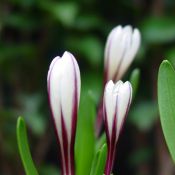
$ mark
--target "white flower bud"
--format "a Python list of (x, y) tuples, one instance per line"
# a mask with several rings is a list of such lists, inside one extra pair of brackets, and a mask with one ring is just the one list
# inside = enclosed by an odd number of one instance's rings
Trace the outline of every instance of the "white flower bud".
[(140, 33), (138, 29), (132, 29), (132, 27), (128, 25), (128, 26), (123, 27), (119, 26), (115, 27), (110, 33), (107, 39), (105, 50), (105, 64), (104, 62), (105, 70), (105, 83), (110, 80), (117, 81), (122, 78), (124, 74), (130, 65), (134, 58), (139, 48), (141, 38)]
[(105, 89), (103, 103), (104, 117), (105, 127), (107, 139), (108, 149), (108, 153), (105, 170), (105, 175), (110, 175), (112, 168), (114, 159), (116, 144), (124, 122), (125, 118), (126, 117), (130, 106), (132, 95), (132, 89), (131, 85), (128, 81), (124, 83), (122, 81), (118, 81), (115, 85), (112, 80), (106, 84)]
[(65, 52), (62, 57), (58, 57), (54, 58), (50, 66), (48, 73), (47, 81), (48, 93), (51, 111), (54, 122), (55, 128), (60, 146), (61, 151), (62, 163), (62, 168), (63, 174), (70, 174), (70, 175), (74, 174), (74, 147), (75, 137), (77, 118), (77, 113), (79, 104), (80, 94), (80, 88), (81, 84), (80, 79), (80, 73), (78, 65), (76, 60), (72, 54), (68, 52)]

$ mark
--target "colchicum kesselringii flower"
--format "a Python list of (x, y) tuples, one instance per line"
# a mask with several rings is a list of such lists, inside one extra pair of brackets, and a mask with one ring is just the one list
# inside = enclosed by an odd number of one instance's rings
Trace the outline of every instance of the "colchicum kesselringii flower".
[(131, 103), (132, 95), (132, 87), (130, 83), (128, 81), (124, 83), (122, 81), (118, 81), (115, 85), (112, 80), (106, 84), (104, 93), (103, 106), (104, 118), (106, 135), (107, 139), (108, 151), (105, 169), (105, 175), (110, 175), (113, 166), (113, 162), (115, 157), (116, 144), (117, 142), (121, 131)]
[[(134, 29), (129, 25), (123, 27), (119, 25), (119, 26), (115, 27), (110, 33), (107, 39), (104, 56), (104, 85), (110, 80), (114, 80), (112, 81), (116, 82), (122, 78), (124, 74), (125, 73), (132, 62), (139, 48), (141, 38), (140, 33), (138, 29)], [(102, 100), (99, 105), (99, 106), (96, 125), (97, 135), (98, 135), (101, 129), (102, 125)]]
[(138, 29), (134, 29), (129, 25), (128, 25), (124, 27), (120, 26), (115, 27), (110, 33), (107, 39), (105, 50), (104, 71), (104, 84), (110, 80), (112, 80), (115, 82), (122, 78), (124, 74), (133, 60), (139, 48), (140, 44), (140, 33)]
[(79, 104), (80, 94), (80, 88), (81, 84), (79, 67), (76, 60), (72, 54), (68, 52), (65, 52), (62, 57), (56, 56), (58, 57), (54, 58), (49, 68), (47, 80), (49, 101), (56, 132), (57, 138), (60, 148), (61, 154), (62, 170), (62, 174), (73, 175), (75, 174), (74, 169), (74, 148), (75, 138), (77, 119), (77, 113)]

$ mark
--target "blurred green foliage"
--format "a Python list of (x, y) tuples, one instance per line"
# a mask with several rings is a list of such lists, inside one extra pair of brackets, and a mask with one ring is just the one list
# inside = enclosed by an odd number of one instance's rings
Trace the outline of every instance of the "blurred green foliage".
[[(0, 3), (0, 175), (23, 174), (23, 170), (20, 162), (15, 135), (15, 128), (17, 116), (20, 115), (24, 116), (28, 126), (32, 154), (41, 175), (52, 174), (57, 174), (59, 166), (59, 161), (58, 150), (49, 111), (47, 100), (46, 79), (48, 67), (52, 59), (58, 55), (62, 55), (65, 50), (72, 51), (79, 63), (82, 77), (82, 95), (88, 91), (96, 107), (102, 93), (103, 71), (103, 55), (105, 43), (108, 34), (113, 27), (120, 24), (124, 25), (129, 24), (140, 29), (142, 37), (142, 43), (141, 48), (134, 62), (123, 80), (128, 80), (132, 71), (136, 67), (140, 69), (140, 81), (138, 85), (138, 90), (135, 96), (127, 122), (117, 148), (117, 157), (116, 166), (114, 166), (114, 174), (120, 170), (119, 174), (140, 174), (141, 169), (146, 165), (147, 169), (146, 174), (159, 174), (159, 155), (153, 159), (150, 154), (159, 148), (160, 143), (155, 142), (159, 136), (156, 131), (159, 126), (157, 119), (158, 114), (157, 107), (156, 84), (158, 68), (160, 63), (165, 57), (175, 64), (175, 25), (174, 21), (175, 15), (175, 2), (172, 0), (152, 0), (148, 1), (140, 0), (120, 0), (116, 1), (86, 0), (63, 0), (59, 1), (53, 0), (1, 0)], [(131, 156), (138, 162), (146, 161), (144, 165), (130, 161)]]

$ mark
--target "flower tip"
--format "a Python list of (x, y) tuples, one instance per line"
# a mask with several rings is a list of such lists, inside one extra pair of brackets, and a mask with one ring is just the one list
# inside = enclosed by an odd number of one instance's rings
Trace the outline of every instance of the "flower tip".
[(115, 31), (113, 30), (118, 31), (120, 30), (121, 31), (122, 30), (122, 26), (121, 25), (117, 25), (119, 26), (114, 27), (112, 31)]
[(136, 43), (138, 43), (139, 46), (140, 44), (141, 38), (141, 34), (139, 30), (136, 28), (135, 28), (133, 32), (133, 37)]
[(72, 54), (68, 51), (66, 51), (64, 52), (62, 57), (70, 57)]
[(124, 86), (124, 88), (128, 89), (129, 92), (132, 96), (132, 86), (130, 82), (128, 81), (126, 81), (123, 86)]
[(62, 57), (57, 56), (54, 58), (53, 59), (49, 67), (48, 73), (47, 76), (47, 81), (49, 81), (50, 73), (53, 67), (57, 60), (61, 58)]
[(129, 25), (126, 25), (123, 29), (125, 30), (132, 31), (132, 26), (128, 24)]
[(113, 80), (109, 80), (107, 84), (114, 84)]
[(108, 90), (113, 88), (114, 84), (113, 80), (109, 80), (106, 84), (105, 89)]
[(122, 83), (123, 85), (123, 81), (121, 80), (119, 80), (115, 83), (117, 84), (121, 84)]

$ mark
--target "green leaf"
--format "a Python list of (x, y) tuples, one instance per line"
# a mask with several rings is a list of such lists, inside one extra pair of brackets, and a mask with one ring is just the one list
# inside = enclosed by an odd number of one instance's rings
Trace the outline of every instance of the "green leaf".
[(90, 173), (92, 161), (94, 156), (95, 148), (95, 137), (94, 133), (95, 133), (94, 129), (95, 109), (95, 105), (92, 100), (86, 92), (86, 95), (82, 96), (81, 95), (81, 100), (80, 104), (78, 121), (76, 137), (75, 151), (76, 169), (76, 175), (89, 175)]
[(44, 0), (41, 4), (42, 8), (43, 8), (50, 13), (52, 17), (53, 17), (60, 22), (65, 26), (70, 27), (74, 25), (75, 20), (76, 20), (79, 9), (78, 5), (77, 3), (72, 1), (73, 2), (48, 2), (50, 1), (46, 2)]
[(19, 101), (22, 105), (23, 103), (23, 110), (22, 112), (25, 117), (24, 118), (27, 124), (31, 129), (34, 134), (39, 137), (40, 136), (45, 133), (46, 127), (46, 122), (43, 116), (39, 110), (41, 106), (42, 101), (42, 97), (41, 94), (37, 93), (33, 94), (21, 94), (19, 97)]
[(106, 143), (100, 148), (102, 149), (99, 149), (94, 158), (92, 166), (90, 175), (102, 175), (104, 171), (106, 159), (107, 151), (107, 147)]
[(44, 166), (42, 163), (42, 165), (39, 170), (40, 170), (40, 175), (61, 175), (61, 173), (60, 173), (58, 168), (57, 165), (52, 165), (54, 164), (51, 165), (47, 163), (48, 164), (44, 164)]
[(26, 14), (22, 13), (12, 13), (8, 15), (2, 20), (2, 21), (4, 25), (9, 27), (25, 31), (29, 31), (37, 29), (38, 25), (39, 27), (39, 22), (36, 18), (32, 18), (32, 16), (27, 16)]
[(169, 42), (175, 39), (175, 27), (174, 18), (168, 17), (150, 17), (145, 20), (144, 21), (143, 26), (141, 32), (143, 36), (144, 40), (150, 43), (162, 43)]
[(130, 78), (130, 81), (132, 85), (133, 93), (132, 95), (133, 97), (134, 98), (137, 92), (140, 78), (140, 70), (137, 68), (133, 70)]
[(137, 167), (145, 163), (146, 162), (148, 162), (152, 160), (153, 158), (154, 152), (153, 154), (154, 150), (153, 151), (152, 147), (140, 147), (142, 148), (138, 148), (134, 151), (133, 151), (129, 157), (129, 162), (130, 166), (135, 167)]
[(171, 155), (174, 162), (175, 162), (175, 89), (174, 91), (175, 85), (175, 72), (171, 64), (166, 60), (164, 61), (163, 61), (161, 65), (160, 65), (158, 77), (158, 100), (160, 115), (160, 119), (163, 131), (165, 138), (167, 144)]
[(38, 175), (38, 173), (33, 162), (29, 147), (28, 141), (27, 138), (27, 133), (25, 123), (23, 118), (21, 117), (19, 117), (17, 123), (17, 139), (19, 151), (22, 161), (25, 171), (27, 175)]
[(91, 14), (87, 13), (89, 14), (83, 14), (79, 16), (78, 17), (75, 22), (76, 22), (75, 25), (76, 28), (80, 30), (84, 30), (88, 31), (94, 29), (100, 30), (99, 29), (103, 24), (104, 26), (104, 23), (100, 16), (99, 16), (96, 14)]
[(96, 151), (98, 151), (106, 142), (106, 133), (103, 133), (97, 141), (96, 144)]
[(86, 61), (92, 65), (92, 66), (97, 67), (101, 64), (103, 56), (103, 47), (101, 43), (101, 42), (98, 37), (92, 36), (94, 35), (83, 36), (77, 35), (79, 36), (68, 38), (68, 39), (66, 44), (68, 48), (76, 53), (78, 53), (82, 55), (82, 58), (86, 59)]
[(17, 59), (19, 61), (23, 60), (23, 61), (28, 59), (32, 60), (35, 56), (36, 52), (36, 45), (32, 44), (26, 44), (24, 43), (20, 44), (15, 43), (8, 45), (4, 45), (0, 47), (0, 51), (1, 55), (0, 60), (0, 64), (4, 63), (3, 62), (7, 63), (8, 59), (11, 63), (12, 60)]
[(129, 117), (129, 122), (130, 122), (134, 125), (139, 129), (143, 131), (149, 131), (153, 126), (157, 118), (158, 114), (158, 110), (157, 103), (156, 103), (152, 101), (141, 100), (143, 101), (138, 101), (133, 107), (131, 110)]

